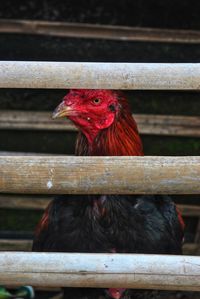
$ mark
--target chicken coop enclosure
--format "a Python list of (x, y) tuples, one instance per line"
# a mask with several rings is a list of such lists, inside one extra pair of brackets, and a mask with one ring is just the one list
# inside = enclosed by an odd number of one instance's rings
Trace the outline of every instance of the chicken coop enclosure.
[[(71, 2), (55, 5), (54, 1), (42, 1), (42, 7), (35, 1), (13, 4), (9, 1), (2, 6), (0, 25), (0, 110), (0, 230), (0, 284), (13, 288), (22, 285), (34, 285), (38, 298), (52, 298), (63, 286), (83, 287), (119, 287), (168, 290), (167, 298), (199, 298), (200, 290), (199, 251), (200, 229), (199, 184), (200, 170), (199, 145), (200, 127), (200, 103), (199, 98), (200, 66), (199, 62), (200, 42), (200, 25), (194, 8), (186, 2), (169, 4), (149, 0), (148, 5), (140, 1), (125, 1), (121, 4), (111, 3), (106, 7), (106, 3), (96, 3), (96, 8), (85, 7)], [(55, 194), (89, 194), (171, 194), (183, 216), (186, 224), (185, 240), (183, 246), (184, 256), (175, 256), (110, 254), (48, 253), (31, 253), (33, 231), (44, 209)], [(69, 88), (110, 89), (122, 90), (127, 95), (144, 144), (145, 157), (74, 157), (74, 142), (77, 131), (70, 121), (51, 120), (51, 113)], [(185, 23), (170, 16), (171, 11), (177, 11), (178, 6), (185, 17)], [(134, 19), (127, 11), (132, 9), (136, 11)], [(189, 14), (194, 15), (190, 20)]]
[[(1, 178), (0, 185), (2, 193), (43, 194), (74, 194), (116, 194), (158, 194), (196, 194), (200, 193), (199, 186), (200, 164), (199, 157), (92, 157), (71, 157), (11, 156), (7, 155), (0, 158), (1, 168)], [(25, 284), (36, 286), (60, 286), (123, 287), (172, 290), (199, 290), (199, 257), (190, 257), (154, 255), (147, 256), (137, 255), (110, 255), (102, 254), (91, 255), (73, 254), (25, 253), (7, 252), (1, 254), (3, 262), (0, 267), (1, 275), (1, 283), (14, 285)], [(48, 82), (55, 88), (63, 87), (68, 82), (70, 88), (77, 88), (77, 86), (99, 89), (114, 87), (120, 89), (135, 87), (139, 84), (139, 88), (167, 89), (199, 89), (198, 83), (200, 75), (199, 64), (161, 64), (157, 65), (141, 64), (107, 64), (73, 63), (17, 62), (1, 62), (1, 87), (20, 87), (49, 87)], [(142, 76), (149, 77), (148, 82), (141, 80)], [(162, 262), (155, 266), (155, 260), (159, 262), (159, 258)], [(98, 262), (103, 266), (99, 270)], [(61, 263), (56, 262), (56, 258), (60, 259)], [(173, 78), (175, 72), (174, 80), (170, 81), (169, 78)], [(56, 73), (56, 80), (52, 79)], [(94, 80), (96, 75), (99, 80)], [(126, 74), (124, 70), (126, 65)], [(109, 81), (105, 80), (109, 77)]]

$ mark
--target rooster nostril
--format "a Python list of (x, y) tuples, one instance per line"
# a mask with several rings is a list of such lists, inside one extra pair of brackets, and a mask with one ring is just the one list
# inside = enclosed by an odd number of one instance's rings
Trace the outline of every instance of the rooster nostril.
[(67, 100), (66, 102), (65, 100), (65, 105), (67, 106), (71, 106), (72, 105), (72, 101), (71, 100)]

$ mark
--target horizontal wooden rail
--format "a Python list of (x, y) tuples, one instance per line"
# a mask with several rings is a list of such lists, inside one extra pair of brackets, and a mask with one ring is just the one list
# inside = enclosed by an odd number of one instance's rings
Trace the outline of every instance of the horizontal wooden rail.
[(52, 22), (46, 21), (21, 20), (17, 20), (0, 19), (0, 33), (10, 33), (42, 35), (67, 37), (86, 38), (105, 39), (109, 40), (130, 41), (136, 41), (178, 43), (200, 43), (200, 32), (193, 30), (180, 30), (168, 29), (146, 28), (136, 27), (104, 25), (81, 23)]
[[(54, 198), (52, 197), (41, 197), (31, 195), (27, 196), (18, 195), (14, 195), (0, 194), (0, 208), (13, 209), (19, 209), (38, 210), (44, 210), (47, 206), (49, 202)], [(199, 215), (200, 217), (200, 212)]]
[[(32, 245), (32, 240), (28, 239), (10, 239), (6, 238), (8, 239), (0, 239), (0, 251), (31, 251)], [(183, 246), (183, 254), (188, 255), (200, 255), (200, 244), (194, 243), (185, 243)]]
[(129, 89), (158, 90), (200, 90), (200, 63), (170, 63), (98, 63), (76, 62), (39, 62), (7, 61), (0, 61), (0, 88), (79, 88), (102, 89)]
[[(138, 125), (139, 130), (141, 134), (161, 135), (174, 136), (187, 136), (200, 137), (200, 116), (179, 116), (163, 115), (159, 115), (133, 114), (134, 117)], [(52, 112), (47, 112), (8, 110), (0, 110), (0, 129), (12, 129), (35, 130), (58, 130), (75, 131), (76, 127), (71, 122), (67, 120), (59, 119), (52, 120)]]
[(183, 254), (188, 255), (195, 255), (200, 256), (200, 244), (198, 243), (187, 243), (183, 245)]
[(0, 239), (0, 251), (7, 251), (5, 250), (12, 251), (31, 251), (32, 245), (32, 240), (20, 239), (19, 240), (13, 239)]
[[(12, 129), (35, 130), (61, 130), (74, 131), (78, 130), (76, 128), (71, 121), (63, 119), (57, 119), (53, 120), (52, 117), (52, 112), (46, 112), (30, 111), (8, 110), (0, 110), (0, 129)], [(199, 123), (200, 121), (200, 116), (199, 118)]]
[[(29, 195), (30, 196), (14, 195), (0, 194), (0, 208), (13, 209), (18, 209), (39, 210), (44, 210), (52, 199), (54, 198), (50, 196), (42, 196), (44, 197)], [(190, 205), (188, 201), (188, 204), (177, 204), (177, 206), (183, 216), (200, 217), (200, 206), (196, 205)]]
[(196, 205), (184, 204), (177, 204), (177, 206), (183, 216), (192, 217), (200, 217), (200, 206)]
[(138, 288), (151, 289), (178, 290), (189, 290), (200, 291), (200, 258), (192, 256), (180, 256), (124, 254), (99, 254), (59, 253), (38, 253), (0, 252), (0, 284), (23, 285), (61, 287), (108, 287)]
[(200, 157), (108, 157), (97, 157), (53, 156), (20, 156), (16, 157), (10, 156), (0, 156), (0, 163), (1, 174), (0, 179), (0, 192), (5, 193), (47, 194), (200, 194)]
[(40, 153), (36, 152), (38, 153), (32, 152), (24, 152), (8, 151), (0, 151), (0, 156), (48, 156), (50, 155), (55, 156), (59, 156), (59, 154), (45, 153)]

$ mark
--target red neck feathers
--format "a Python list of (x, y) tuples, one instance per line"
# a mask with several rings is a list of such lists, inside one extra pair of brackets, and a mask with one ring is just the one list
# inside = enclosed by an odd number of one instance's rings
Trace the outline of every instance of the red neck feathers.
[(88, 140), (83, 133), (80, 132), (77, 139), (76, 150), (76, 155), (83, 156), (88, 156), (86, 155), (95, 156), (143, 156), (143, 149), (141, 140), (138, 131), (136, 123), (131, 114), (131, 111), (128, 104), (126, 99), (120, 96), (119, 101), (119, 110), (114, 121), (111, 126), (105, 129), (99, 131), (96, 137), (91, 141)]

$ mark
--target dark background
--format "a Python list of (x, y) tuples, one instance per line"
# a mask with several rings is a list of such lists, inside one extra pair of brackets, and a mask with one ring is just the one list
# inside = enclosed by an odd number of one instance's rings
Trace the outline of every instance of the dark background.
[(32, 1), (28, 0), (16, 1), (7, 0), (0, 3), (0, 18), (32, 19), (43, 20), (61, 21), (78, 22), (133, 26), (153, 27), (164, 28), (191, 29), (200, 29), (199, 13), (200, 5), (199, 0), (174, 0), (172, 1), (162, 0), (90, 0), (86, 1), (82, 0), (68, 0), (64, 1), (48, 0), (38, 0)]

